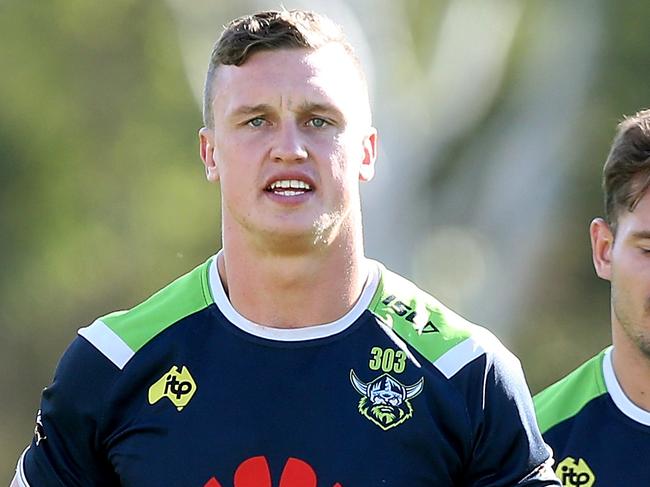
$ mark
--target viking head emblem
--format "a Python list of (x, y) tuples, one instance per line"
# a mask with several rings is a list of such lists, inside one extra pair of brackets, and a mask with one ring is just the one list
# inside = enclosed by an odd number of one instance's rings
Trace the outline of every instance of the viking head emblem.
[(351, 382), (356, 391), (362, 396), (358, 406), (360, 413), (383, 429), (387, 430), (404, 422), (413, 415), (413, 409), (410, 400), (415, 397), (422, 391), (424, 383), (424, 377), (411, 386), (405, 386), (388, 374), (384, 374), (369, 383), (365, 383), (359, 379), (352, 369), (349, 374)]

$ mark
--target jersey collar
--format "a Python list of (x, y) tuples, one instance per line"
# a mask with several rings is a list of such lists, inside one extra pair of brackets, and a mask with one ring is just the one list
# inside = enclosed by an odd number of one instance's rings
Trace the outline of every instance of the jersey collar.
[(211, 293), (215, 303), (226, 318), (234, 325), (246, 333), (262, 338), (279, 341), (301, 341), (322, 338), (334, 335), (350, 327), (362, 314), (369, 306), (377, 288), (380, 278), (380, 272), (378, 264), (374, 261), (367, 259), (369, 272), (361, 295), (350, 311), (338, 320), (325, 324), (291, 329), (275, 328), (256, 323), (245, 318), (233, 307), (226, 294), (217, 269), (217, 260), (222, 250), (212, 259), (209, 270), (209, 280)]
[(624, 392), (617, 379), (613, 368), (612, 357), (612, 353), (613, 347), (609, 347), (605, 352), (603, 363), (603, 373), (607, 389), (613, 401), (620, 411), (633, 420), (646, 426), (650, 426), (650, 413), (639, 407), (630, 400)]

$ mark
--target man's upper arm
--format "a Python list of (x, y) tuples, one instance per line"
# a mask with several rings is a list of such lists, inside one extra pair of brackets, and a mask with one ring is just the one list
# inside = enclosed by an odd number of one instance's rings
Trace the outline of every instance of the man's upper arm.
[(33, 440), (19, 460), (12, 486), (53, 486), (62, 487), (115, 485), (114, 475), (111, 471), (106, 458), (102, 458), (100, 440), (101, 418), (107, 392), (117, 376), (118, 369), (83, 338), (77, 337), (64, 354), (57, 368), (52, 384), (43, 390), (40, 409), (37, 414)]
[(552, 457), (550, 448), (544, 443), (535, 418), (532, 400), (519, 361), (504, 348), (486, 357), (486, 363), (483, 395), (480, 403), (474, 401), (471, 417), (474, 421), (474, 448), (471, 463), (471, 478), (469, 484), (476, 487), (517, 487), (561, 486), (559, 481), (552, 470)]

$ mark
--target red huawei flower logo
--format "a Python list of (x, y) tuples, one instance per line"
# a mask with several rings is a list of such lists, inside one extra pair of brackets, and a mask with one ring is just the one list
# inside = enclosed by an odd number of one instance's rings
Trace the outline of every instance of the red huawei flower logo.
[[(271, 479), (270, 469), (267, 460), (264, 456), (257, 456), (246, 460), (240, 464), (235, 473), (234, 478), (234, 487), (273, 487)], [(317, 477), (315, 472), (309, 464), (301, 460), (294, 458), (289, 458), (286, 463), (282, 472), (279, 487), (317, 487)], [(224, 487), (216, 478), (212, 477), (203, 487)], [(343, 487), (338, 482), (332, 487)]]

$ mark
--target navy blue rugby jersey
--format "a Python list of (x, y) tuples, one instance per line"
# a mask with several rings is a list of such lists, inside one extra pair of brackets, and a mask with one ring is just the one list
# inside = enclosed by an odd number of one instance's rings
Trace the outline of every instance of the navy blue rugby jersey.
[(612, 348), (608, 347), (561, 380), (535, 396), (535, 403), (539, 424), (545, 439), (553, 449), (556, 460), (555, 471), (565, 487), (631, 487), (650, 485), (650, 413), (643, 410), (630, 401), (623, 391), (613, 370), (611, 354)]
[(219, 278), (214, 257), (131, 310), (111, 314), (82, 329), (60, 361), (52, 384), (44, 390), (34, 439), (19, 461), (16, 477), (20, 486), (241, 487), (303, 487), (560, 486), (550, 467), (550, 453), (537, 428), (532, 403), (519, 363), (486, 329), (470, 324), (407, 281), (375, 263), (360, 299), (348, 314), (334, 323), (298, 329), (276, 329), (249, 322), (230, 305)]

